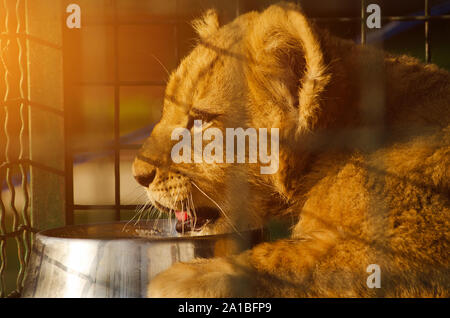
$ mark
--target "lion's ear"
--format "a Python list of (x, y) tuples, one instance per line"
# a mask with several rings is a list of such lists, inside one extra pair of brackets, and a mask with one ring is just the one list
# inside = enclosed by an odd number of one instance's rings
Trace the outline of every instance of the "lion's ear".
[(282, 3), (271, 6), (262, 13), (255, 22), (251, 35), (249, 39), (253, 57), (258, 67), (254, 69), (252, 76), (256, 77), (256, 82), (260, 85), (264, 85), (263, 90), (272, 94), (271, 98), (277, 100), (285, 105), (289, 104), (299, 109), (297, 118), (299, 130), (310, 130), (317, 124), (321, 109), (320, 101), (322, 94), (330, 79), (326, 67), (320, 42), (313, 27), (297, 6), (290, 4)]
[(193, 21), (192, 20), (192, 25), (195, 30), (197, 33), (201, 38), (205, 38), (217, 31), (219, 28), (219, 20), (217, 11), (214, 9), (209, 9), (204, 13), (202, 17)]

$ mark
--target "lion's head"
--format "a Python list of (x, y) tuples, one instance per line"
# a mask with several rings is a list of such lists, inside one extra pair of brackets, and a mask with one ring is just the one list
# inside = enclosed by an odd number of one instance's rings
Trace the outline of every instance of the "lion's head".
[[(213, 233), (258, 226), (271, 214), (281, 213), (289, 204), (295, 187), (293, 175), (297, 175), (301, 169), (303, 160), (298, 148), (291, 145), (298, 144), (300, 136), (321, 125), (320, 96), (330, 81), (317, 37), (313, 28), (300, 11), (293, 5), (283, 4), (270, 7), (262, 13), (250, 12), (220, 28), (217, 12), (210, 10), (199, 20), (194, 21), (194, 26), (200, 37), (199, 43), (171, 75), (166, 90), (162, 117), (143, 146), (133, 165), (134, 176), (140, 184), (146, 188), (151, 203), (160, 210), (175, 213), (179, 220), (178, 229), (195, 233)], [(209, 128), (217, 128), (226, 136), (226, 128), (245, 128), (279, 129), (279, 161), (273, 174), (262, 174), (260, 168), (268, 163), (248, 163), (227, 163), (225, 159), (227, 148), (223, 148), (224, 163), (193, 162), (189, 163), (175, 163), (171, 156), (172, 149), (178, 141), (171, 138), (174, 129), (186, 128), (193, 134), (194, 129), (205, 132)], [(210, 142), (203, 136), (203, 147)], [(201, 126), (195, 126), (196, 120), (202, 122)]]

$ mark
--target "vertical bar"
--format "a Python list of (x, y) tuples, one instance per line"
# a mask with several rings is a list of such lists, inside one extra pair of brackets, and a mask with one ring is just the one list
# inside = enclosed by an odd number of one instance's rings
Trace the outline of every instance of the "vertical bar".
[(119, 51), (118, 35), (119, 29), (118, 13), (117, 4), (117, 0), (114, 0), (114, 34), (113, 32), (114, 40), (114, 108), (114, 163), (115, 189), (114, 193), (115, 197), (115, 220), (120, 222), (120, 153), (120, 96), (119, 61), (119, 57), (118, 59)]
[[(29, 240), (29, 233), (27, 228), (31, 223), (28, 217), (28, 212), (27, 214), (29, 200), (27, 186), (27, 177), (26, 168), (23, 163), (19, 165), (22, 183), (21, 184), (24, 197), (24, 205), (21, 212), (22, 218), (22, 225), (25, 225), (25, 229), (22, 234), (17, 236), (18, 253), (18, 257), (20, 264), (19, 272), (17, 278), (17, 284), (16, 289), (18, 295), (21, 292), (23, 285), (25, 273), (25, 268), (30, 254), (31, 244)], [(25, 79), (25, 69), (22, 61), (24, 53), (21, 38), (16, 38), (17, 46), (19, 50), (18, 58), (19, 74), (20, 74), (19, 78), (18, 87), (20, 97), (23, 101), (25, 97), (24, 83)], [(25, 122), (24, 111), (25, 103), (21, 101), (19, 108), (19, 114), (21, 125), (19, 133), (19, 147), (20, 151), (19, 156), (19, 160), (23, 160), (24, 152), (24, 138)], [(22, 27), (20, 19), (20, 6), (21, 0), (16, 0), (15, 13), (17, 22), (16, 33), (20, 33), (22, 31)]]
[(236, 0), (236, 5), (235, 12), (237, 18), (240, 15), (241, 11), (241, 5), (240, 0)]
[(365, 0), (361, 0), (361, 35), (360, 33), (361, 39), (361, 44), (364, 45), (366, 44), (366, 32), (365, 25), (366, 11)]
[[(0, 298), (1, 298), (5, 297), (6, 291), (6, 287), (5, 272), (7, 259), (6, 258), (6, 239), (1, 238), (0, 241)], [(6, 218), (6, 210), (2, 200), (1, 195), (0, 196), (0, 235), (5, 235), (6, 233), (5, 216)], [(1, 50), (0, 53), (1, 55)]]
[[(0, 297), (6, 297), (6, 288), (5, 271), (7, 263), (6, 246), (6, 237), (4, 240), (3, 237), (0, 241)], [(6, 103), (8, 95), (9, 87), (7, 76), (8, 78), (8, 70), (5, 62), (4, 61), (4, 55), (3, 44), (4, 41), (0, 37), (0, 67), (5, 71), (1, 73), (5, 83), (5, 93), (1, 96)], [(0, 192), (0, 235), (6, 235), (6, 226), (5, 222), (6, 216), (6, 209), (4, 204), (2, 200), (1, 192)], [(4, 33), (8, 32), (8, 9), (6, 1), (2, 1), (2, 5), (5, 11), (5, 26)], [(7, 117), (6, 108), (7, 106), (5, 106), (5, 122)], [(1, 187), (0, 190), (2, 191), (3, 186), (3, 182), (0, 183)], [(7, 130), (5, 129), (6, 134), (4, 139), (8, 138), (7, 134)], [(5, 156), (6, 158), (7, 149), (5, 150)], [(6, 143), (6, 148), (7, 148), (7, 141)]]
[(174, 51), (176, 63), (177, 65), (179, 62), (179, 41), (178, 37), (179, 33), (178, 21), (179, 7), (179, 0), (176, 0), (175, 5), (175, 18), (174, 29), (175, 47), (175, 53)]
[(427, 0), (424, 1), (425, 6), (424, 10), (426, 19), (425, 22), (425, 61), (426, 63), (430, 63), (431, 61), (431, 57), (430, 38), (430, 26), (429, 24), (430, 22), (428, 18), (429, 18), (429, 1)]
[(73, 158), (71, 138), (71, 134), (69, 122), (69, 112), (65, 106), (64, 117), (64, 134), (66, 142), (65, 145), (65, 160), (64, 158), (65, 166), (65, 185), (66, 183), (65, 192), (66, 199), (65, 206), (65, 221), (66, 225), (74, 225), (74, 198), (73, 175)]
[[(73, 170), (74, 160), (72, 144), (71, 113), (71, 107), (67, 97), (71, 95), (69, 89), (70, 75), (68, 71), (67, 59), (63, 57), (64, 95), (64, 136), (65, 140), (64, 149), (65, 182), (65, 195), (66, 199), (65, 206), (65, 219), (66, 225), (74, 225), (74, 181)], [(66, 32), (64, 15), (62, 16), (61, 23), (62, 29), (65, 30), (62, 38), (63, 54), (66, 47), (65, 43), (67, 35)]]

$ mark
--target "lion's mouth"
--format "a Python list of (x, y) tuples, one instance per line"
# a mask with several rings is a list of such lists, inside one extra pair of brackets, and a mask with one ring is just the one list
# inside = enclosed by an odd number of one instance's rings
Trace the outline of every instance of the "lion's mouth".
[(166, 207), (157, 202), (155, 202), (156, 207), (160, 210), (169, 213), (169, 214), (174, 213), (177, 220), (176, 227), (177, 232), (182, 233), (193, 231), (200, 231), (205, 225), (213, 223), (220, 215), (219, 210), (214, 208), (208, 207), (196, 207), (195, 209), (189, 211), (185, 210), (176, 210), (172, 212), (173, 210)]
[(195, 209), (195, 213), (190, 213), (187, 211), (176, 211), (175, 215), (177, 219), (176, 230), (180, 233), (191, 231), (199, 231), (207, 224), (213, 223), (219, 216), (219, 212), (217, 209), (206, 207), (200, 207)]

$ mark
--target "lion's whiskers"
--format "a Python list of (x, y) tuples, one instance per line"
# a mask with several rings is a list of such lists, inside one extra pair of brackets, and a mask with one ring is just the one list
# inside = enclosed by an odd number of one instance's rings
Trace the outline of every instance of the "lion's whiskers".
[(160, 217), (161, 219), (162, 213), (159, 209), (156, 209), (157, 213), (158, 213), (155, 219), (155, 221), (153, 227), (154, 230), (157, 229), (158, 224), (159, 222)]
[[(128, 221), (127, 222), (122, 229), (122, 231), (125, 231), (125, 229), (137, 216), (141, 216), (142, 214), (145, 210), (147, 206), (151, 203), (149, 198), (146, 202), (142, 204), (138, 204), (136, 208), (137, 211), (136, 212), (132, 218)], [(136, 221), (134, 225), (138, 224), (137, 223)]]
[(189, 192), (188, 201), (190, 200), (190, 204), (192, 204), (193, 218), (194, 219), (193, 224), (193, 228), (195, 228), (197, 221), (197, 217), (194, 203), (192, 195), (192, 191)]
[(156, 208), (156, 207), (152, 205), (150, 208), (149, 210), (148, 208), (147, 217), (146, 224), (148, 224), (150, 218), (151, 219), (152, 217), (152, 213), (155, 213), (159, 210), (157, 209)]
[(186, 209), (189, 220), (189, 222), (192, 228), (192, 219), (191, 215), (190, 204), (189, 200), (186, 200)]
[[(176, 197), (175, 198), (172, 203), (172, 206), (177, 206), (178, 198), (180, 193), (180, 189), (178, 188)], [(173, 209), (171, 208), (169, 212), (169, 220), (170, 228), (172, 228), (172, 216), (174, 213), (173, 214)]]
[(232, 221), (225, 212), (219, 205), (218, 203), (209, 196), (202, 190), (200, 189), (198, 185), (197, 185), (192, 181), (190, 181), (200, 192), (214, 204), (215, 204), (224, 216), (229, 223), (230, 225), (237, 234), (241, 235), (237, 229), (234, 225)]
[(137, 213), (138, 217), (139, 218), (135, 221), (134, 225), (136, 226), (140, 221), (142, 217), (143, 213), (145, 210), (147, 206), (147, 204), (143, 206), (145, 207), (141, 209), (140, 212)]
[[(137, 201), (141, 199), (142, 197), (143, 196), (147, 194), (145, 190), (140, 193), (136, 193), (136, 192), (138, 189), (142, 189), (144, 188), (140, 185), (136, 186), (134, 190), (133, 190), (128, 194), (124, 195), (130, 200), (128, 202), (132, 203)], [(125, 204), (126, 202), (128, 200), (125, 200)], [(140, 205), (139, 203), (138, 206)]]
[[(181, 201), (181, 211), (184, 212), (184, 203), (185, 202)], [(184, 220), (182, 223), (182, 235), (184, 235)]]

